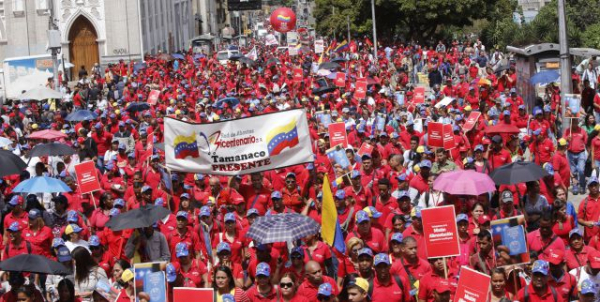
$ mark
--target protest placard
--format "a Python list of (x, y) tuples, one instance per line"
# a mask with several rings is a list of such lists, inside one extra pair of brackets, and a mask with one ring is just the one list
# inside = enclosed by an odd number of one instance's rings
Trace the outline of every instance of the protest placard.
[(481, 112), (476, 111), (472, 111), (467, 118), (462, 128), (464, 132), (468, 132), (468, 131), (472, 130), (476, 123), (478, 121), (481, 114)]
[(147, 102), (149, 103), (147, 104), (153, 105), (157, 104), (159, 96), (160, 96), (160, 91), (158, 90), (151, 90), (148, 96)]
[(461, 269), (457, 289), (454, 297), (454, 301), (461, 302), (487, 302), (491, 279), (489, 275), (484, 274), (474, 270), (466, 266), (462, 266)]
[(347, 170), (348, 170), (351, 164), (346, 155), (345, 149), (343, 148), (341, 144), (339, 144), (327, 150), (326, 153), (329, 159), (332, 163), (333, 165), (338, 164), (339, 164), (342, 169)]
[(166, 267), (166, 262), (148, 262), (144, 263), (134, 263), (134, 276), (135, 296), (137, 297), (140, 292), (145, 292), (151, 297), (151, 301), (163, 302), (167, 302), (166, 280), (164, 271)]
[(210, 288), (200, 288), (178, 287), (173, 288), (173, 301), (197, 301), (210, 302), (210, 301), (214, 302), (214, 289)]
[(344, 149), (348, 146), (347, 134), (345, 124), (344, 122), (339, 122), (337, 123), (333, 123), (328, 125), (329, 139), (330, 143), (330, 147), (333, 147), (341, 144)]
[(354, 94), (355, 98), (359, 99), (363, 99), (366, 98), (367, 87), (367, 83), (366, 80), (360, 80), (356, 82), (356, 85)]
[(491, 227), (494, 246), (498, 255), (496, 262), (498, 267), (509, 265), (514, 265), (528, 263), (530, 262), (530, 257), (526, 241), (524, 225), (525, 223), (525, 217), (522, 215), (491, 221)]
[(324, 40), (320, 39), (319, 40), (315, 40), (314, 44), (315, 52), (316, 54), (320, 54), (324, 52), (324, 49), (325, 45)]
[(421, 212), (422, 216), (423, 231), (425, 238), (426, 253), (428, 258), (433, 258), (448, 257), (460, 255), (460, 248), (454, 206), (449, 205), (447, 206), (440, 206), (432, 208), (423, 209)]
[(338, 87), (345, 87), (346, 77), (345, 73), (341, 72), (338, 72), (334, 81), (335, 85)]
[(455, 146), (455, 142), (453, 130), (453, 125), (451, 124), (444, 124), (443, 127), (443, 147), (445, 150), (449, 150), (454, 148)]
[(373, 151), (374, 147), (371, 145), (365, 142), (361, 145), (361, 146), (357, 153), (361, 157), (366, 154), (371, 155)]
[(427, 130), (428, 132), (428, 146), (437, 148), (440, 147), (444, 147), (443, 132), (444, 128), (442, 123), (434, 122), (430, 122), (429, 121)]
[(75, 169), (77, 180), (78, 186), (80, 190), (81, 194), (89, 193), (102, 189), (99, 181), (94, 161), (88, 161), (75, 165)]
[(293, 82), (297, 84), (302, 82), (303, 78), (303, 72), (302, 68), (294, 68), (293, 73)]
[(412, 102), (415, 104), (419, 104), (424, 103), (425, 99), (425, 88), (421, 86), (422, 87), (418, 87), (414, 88), (413, 93), (414, 93), (413, 96)]

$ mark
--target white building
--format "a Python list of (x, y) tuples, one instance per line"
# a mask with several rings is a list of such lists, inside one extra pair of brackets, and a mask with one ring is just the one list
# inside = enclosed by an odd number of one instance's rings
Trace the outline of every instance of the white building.
[(187, 42), (194, 34), (195, 21), (192, 12), (192, 0), (0, 0), (0, 60), (11, 57), (19, 57), (31, 55), (47, 54), (47, 31), (50, 27), (50, 14), (54, 13), (54, 23), (61, 32), (62, 57), (75, 65), (74, 73), (83, 65), (88, 71), (97, 62), (104, 66), (121, 60), (140, 60), (145, 53), (172, 52), (187, 48)]

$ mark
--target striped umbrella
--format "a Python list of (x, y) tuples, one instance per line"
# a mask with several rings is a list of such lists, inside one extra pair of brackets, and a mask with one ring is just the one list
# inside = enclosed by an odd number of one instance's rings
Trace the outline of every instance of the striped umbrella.
[(320, 225), (312, 219), (306, 216), (294, 213), (285, 213), (283, 214), (269, 215), (257, 218), (248, 231), (247, 236), (262, 244), (280, 242), (292, 242), (310, 235), (318, 233), (320, 229)]

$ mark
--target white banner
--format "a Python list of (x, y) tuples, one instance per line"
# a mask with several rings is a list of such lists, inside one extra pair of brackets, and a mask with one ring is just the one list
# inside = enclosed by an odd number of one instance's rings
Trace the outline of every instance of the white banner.
[(316, 55), (317, 54), (323, 53), (325, 48), (325, 45), (324, 40), (320, 39), (321, 40), (315, 40), (314, 45)]
[(165, 121), (165, 145), (166, 167), (174, 171), (211, 174), (216, 175), (237, 175), (269, 170), (314, 161), (305, 110), (300, 109), (286, 111), (235, 120), (206, 124), (200, 124), (190, 123), (167, 117)]

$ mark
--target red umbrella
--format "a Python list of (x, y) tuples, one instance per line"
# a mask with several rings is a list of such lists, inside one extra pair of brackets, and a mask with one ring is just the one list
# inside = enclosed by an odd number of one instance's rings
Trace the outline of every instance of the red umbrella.
[(28, 139), (43, 139), (52, 140), (56, 139), (65, 138), (67, 137), (67, 135), (59, 131), (53, 130), (40, 130), (42, 131), (37, 131), (29, 135)]
[(490, 126), (485, 129), (485, 133), (492, 134), (502, 134), (500, 133), (509, 134), (515, 134), (520, 133), (520, 129), (514, 125), (498, 124), (499, 125)]

